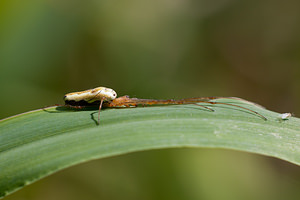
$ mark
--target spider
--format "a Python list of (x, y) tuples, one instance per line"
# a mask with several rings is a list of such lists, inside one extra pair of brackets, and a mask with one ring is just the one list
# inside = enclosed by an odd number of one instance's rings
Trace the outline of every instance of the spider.
[(67, 93), (64, 97), (65, 105), (56, 105), (58, 106), (62, 106), (74, 108), (79, 109), (84, 108), (90, 106), (99, 106), (98, 115), (98, 124), (100, 124), (100, 112), (102, 108), (109, 108), (132, 107), (136, 107), (139, 105), (147, 106), (156, 105), (167, 105), (190, 104), (194, 104), (202, 107), (210, 111), (215, 111), (207, 106), (196, 104), (198, 103), (219, 104), (231, 106), (243, 109), (253, 113), (265, 120), (267, 120), (267, 118), (255, 111), (245, 107), (233, 104), (228, 103), (211, 101), (212, 100), (223, 98), (234, 99), (239, 99), (235, 97), (208, 97), (188, 98), (176, 100), (172, 99), (163, 100), (151, 99), (147, 99), (131, 98), (128, 96), (122, 96), (117, 98), (117, 93), (112, 89), (104, 87), (98, 87), (96, 88), (78, 92)]

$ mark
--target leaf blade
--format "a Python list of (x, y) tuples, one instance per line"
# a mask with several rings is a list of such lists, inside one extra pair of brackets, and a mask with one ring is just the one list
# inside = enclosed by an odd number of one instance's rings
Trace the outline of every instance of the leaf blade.
[(57, 110), (54, 106), (47, 111), (39, 110), (27, 113), (0, 121), (0, 196), (4, 196), (32, 182), (57, 171), (72, 165), (90, 160), (137, 151), (162, 148), (185, 147), (202, 147), (234, 149), (276, 157), (300, 165), (300, 119), (292, 117), (288, 120), (283, 121), (278, 118), (279, 114), (269, 111), (257, 106), (238, 99), (225, 100), (221, 102), (229, 102), (255, 110), (267, 117), (267, 121), (262, 120), (259, 116), (240, 109), (224, 105), (217, 105), (212, 107), (216, 112), (211, 112), (194, 105), (164, 106), (127, 109), (106, 109), (101, 112), (101, 126), (96, 126), (97, 110), (87, 110), (75, 112), (71, 110), (67, 111)]

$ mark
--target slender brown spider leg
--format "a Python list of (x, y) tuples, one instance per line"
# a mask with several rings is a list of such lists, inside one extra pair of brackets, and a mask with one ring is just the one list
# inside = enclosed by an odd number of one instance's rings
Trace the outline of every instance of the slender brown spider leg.
[(55, 104), (52, 106), (64, 106), (66, 105), (60, 104)]
[(213, 112), (214, 112), (214, 110), (206, 106), (200, 105), (196, 103), (193, 103), (193, 105), (196, 105), (204, 108)]
[(231, 104), (230, 103), (216, 102), (215, 102), (208, 101), (204, 103), (215, 104), (221, 104), (231, 106), (237, 107), (251, 112), (254, 113), (262, 118), (262, 119), (266, 120), (268, 119), (261, 114), (255, 111), (242, 106)]
[(236, 97), (196, 97), (192, 98), (187, 98), (182, 100), (194, 101), (192, 102), (203, 101), (208, 101), (222, 99), (226, 99), (239, 100), (246, 103), (257, 106), (263, 108), (264, 108), (264, 107), (256, 103), (240, 98)]
[(44, 110), (45, 110), (50, 107), (55, 106), (66, 106), (62, 104), (53, 104), (55, 105), (51, 105), (45, 106), (41, 109)]
[(98, 114), (98, 125), (100, 125), (100, 110), (101, 112), (103, 102), (105, 98), (103, 97), (101, 100), (99, 107)]
[[(268, 119), (259, 113), (251, 109), (241, 106), (233, 104), (228, 103), (218, 102), (211, 101), (209, 100), (219, 99), (219, 97), (202, 97), (198, 98), (189, 98), (176, 101), (182, 104), (197, 103), (202, 103), (217, 104), (221, 104), (236, 107), (246, 110), (250, 112), (254, 113), (262, 118), (262, 119), (266, 120)], [(233, 97), (224, 97), (230, 99), (236, 99)], [(252, 104), (255, 105), (257, 104)], [(223, 98), (222, 96), (221, 98)], [(176, 102), (175, 100), (174, 102)]]
[(96, 99), (97, 96), (101, 94), (102, 90), (99, 90), (101, 91), (97, 91), (99, 92), (87, 101), (89, 102), (94, 99)]
[(53, 104), (55, 105), (43, 107), (42, 109), (44, 110), (48, 108), (49, 107), (55, 106), (58, 107), (72, 108), (77, 109), (82, 109), (88, 106), (80, 106), (65, 104)]
[[(102, 97), (99, 105), (98, 116), (98, 126), (100, 123), (100, 112), (102, 108), (103, 102), (105, 99), (105, 97)], [(100, 91), (92, 98), (88, 100), (90, 101), (94, 99), (96, 99), (97, 96), (101, 94), (102, 91)]]

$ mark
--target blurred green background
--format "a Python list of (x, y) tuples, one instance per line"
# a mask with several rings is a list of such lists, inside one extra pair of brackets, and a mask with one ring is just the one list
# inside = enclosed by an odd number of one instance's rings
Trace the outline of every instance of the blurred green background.
[[(62, 98), (65, 93), (103, 86), (115, 89), (120, 96), (125, 94), (142, 98), (178, 98), (208, 96), (237, 96), (260, 104), (271, 110), (279, 112), (291, 112), (300, 116), (300, 11), (300, 0), (294, 0), (157, 0), (148, 1), (144, 0), (90, 0), (86, 1), (74, 0), (1, 0), (0, 5), (0, 118), (58, 103), (63, 103)], [(273, 158), (227, 150), (199, 149), (169, 149), (143, 152), (88, 162), (59, 172), (9, 196), (5, 199), (74, 199), (206, 199), (210, 200), (221, 199), (298, 199), (300, 195), (300, 167)]]

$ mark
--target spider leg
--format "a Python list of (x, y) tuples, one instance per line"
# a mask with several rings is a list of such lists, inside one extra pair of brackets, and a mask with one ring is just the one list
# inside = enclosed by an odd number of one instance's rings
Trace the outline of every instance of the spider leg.
[(215, 102), (209, 101), (205, 103), (214, 104), (219, 104), (231, 106), (237, 107), (248, 111), (254, 113), (262, 118), (262, 119), (267, 120), (267, 118), (261, 114), (255, 111), (245, 107), (233, 104), (220, 102)]
[(100, 113), (104, 99), (106, 98), (104, 96), (101, 100), (99, 107), (98, 116), (98, 126), (100, 123)]
[(214, 112), (214, 110), (206, 106), (195, 103), (192, 104), (195, 105), (196, 105), (204, 108), (213, 112)]
[(89, 103), (90, 101), (96, 99), (97, 96), (101, 94), (102, 90), (99, 90), (101, 91), (97, 91), (99, 92), (93, 96), (93, 97), (88, 100)]

